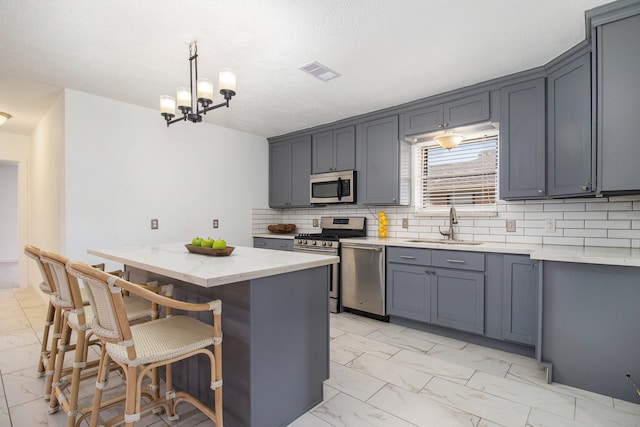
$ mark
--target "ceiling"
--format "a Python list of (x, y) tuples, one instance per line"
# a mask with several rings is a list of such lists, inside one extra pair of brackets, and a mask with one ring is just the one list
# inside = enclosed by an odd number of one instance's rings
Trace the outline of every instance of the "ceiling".
[[(199, 41), (199, 75), (216, 81), (219, 69), (229, 67), (237, 74), (238, 89), (229, 109), (217, 109), (206, 116), (204, 121), (262, 136), (274, 136), (396, 105), (544, 64), (585, 38), (584, 11), (610, 0), (321, 0), (225, 0), (58, 0), (0, 0), (0, 109), (13, 115), (1, 131), (29, 135), (64, 87), (158, 110), (160, 94), (175, 95), (176, 86), (188, 86), (188, 43), (193, 40)], [(324, 83), (297, 68), (316, 60), (343, 75)]]

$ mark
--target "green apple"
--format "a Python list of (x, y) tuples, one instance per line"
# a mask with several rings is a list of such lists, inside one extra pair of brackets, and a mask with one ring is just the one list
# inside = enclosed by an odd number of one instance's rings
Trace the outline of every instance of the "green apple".
[(215, 240), (212, 247), (215, 249), (225, 249), (227, 246), (226, 241), (222, 239), (218, 239), (220, 240)]
[(205, 238), (202, 242), (202, 247), (206, 247), (211, 248), (214, 242), (214, 240), (210, 238), (206, 239)]
[(191, 243), (194, 246), (202, 246), (203, 239), (199, 237), (197, 237), (193, 239)]

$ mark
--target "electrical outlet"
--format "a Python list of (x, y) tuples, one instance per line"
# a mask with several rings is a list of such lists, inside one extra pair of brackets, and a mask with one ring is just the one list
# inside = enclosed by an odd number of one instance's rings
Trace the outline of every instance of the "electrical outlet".
[(319, 220), (317, 219), (313, 219), (313, 224), (312, 222), (313, 227), (319, 227)]
[(408, 218), (402, 218), (402, 228), (406, 228), (405, 229), (409, 228), (409, 222)]
[(219, 223), (218, 219), (214, 219), (213, 222), (213, 228), (216, 229), (219, 227)]
[(556, 231), (556, 228), (555, 219), (547, 219), (545, 223), (545, 229), (547, 233), (552, 233)]
[(151, 219), (151, 229), (154, 230), (159, 228), (159, 226), (158, 219)]
[(507, 219), (506, 222), (506, 231), (509, 232), (515, 232), (516, 230), (516, 220), (514, 219)]

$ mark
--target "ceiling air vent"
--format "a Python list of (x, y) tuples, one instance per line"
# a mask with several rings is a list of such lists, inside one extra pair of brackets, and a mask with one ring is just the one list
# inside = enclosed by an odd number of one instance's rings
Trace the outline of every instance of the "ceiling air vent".
[(323, 81), (328, 81), (340, 76), (342, 75), (334, 71), (322, 64), (316, 61), (307, 64), (302, 66), (299, 69)]

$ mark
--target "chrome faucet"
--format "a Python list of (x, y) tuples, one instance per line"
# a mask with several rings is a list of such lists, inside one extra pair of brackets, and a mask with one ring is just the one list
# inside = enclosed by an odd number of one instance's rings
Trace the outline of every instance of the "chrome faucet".
[(450, 209), (449, 216), (449, 228), (447, 231), (443, 231), (439, 229), (440, 234), (447, 237), (447, 240), (454, 240), (454, 231), (453, 226), (454, 224), (458, 224), (458, 219), (456, 210), (454, 206), (453, 205)]

